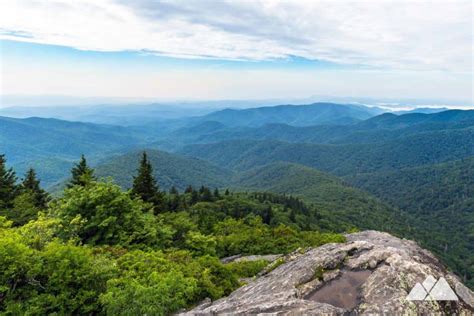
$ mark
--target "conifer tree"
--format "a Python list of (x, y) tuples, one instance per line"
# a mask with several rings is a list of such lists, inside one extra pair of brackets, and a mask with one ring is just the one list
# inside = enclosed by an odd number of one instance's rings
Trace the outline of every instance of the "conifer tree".
[(7, 169), (6, 164), (6, 160), (4, 155), (0, 155), (0, 209), (12, 208), (13, 201), (17, 194), (18, 188), (16, 184), (16, 177), (15, 172), (11, 169)]
[(213, 200), (212, 195), (212, 194), (209, 188), (207, 187), (202, 186), (199, 192), (200, 194), (201, 200), (204, 201), (209, 202)]
[(76, 185), (83, 186), (84, 186), (92, 181), (95, 181), (96, 179), (94, 175), (94, 170), (87, 165), (87, 162), (84, 155), (81, 155), (81, 158), (78, 164), (77, 162), (75, 165), (71, 170), (71, 172), (72, 178), (67, 186), (69, 188), (70, 188)]
[(262, 217), (263, 223), (268, 224), (270, 224), (273, 217), (274, 216), (273, 211), (271, 205), (268, 205), (263, 211)]
[(153, 175), (153, 169), (151, 164), (148, 159), (146, 152), (143, 152), (142, 158), (137, 172), (138, 174), (134, 178), (131, 193), (140, 197), (143, 201), (152, 203), (156, 205), (158, 204), (160, 199), (159, 188), (155, 179)]
[(184, 193), (192, 193), (194, 190), (192, 186), (190, 185), (188, 185), (185, 190)]
[(219, 188), (215, 188), (214, 192), (214, 196), (216, 199), (220, 199), (220, 193), (218, 189)]
[(172, 186), (169, 193), (173, 195), (178, 195), (179, 193), (175, 186)]
[(27, 172), (24, 179), (21, 184), (21, 190), (23, 194), (27, 192), (32, 193), (35, 206), (41, 209), (45, 209), (49, 200), (49, 196), (47, 192), (40, 187), (40, 182), (37, 178), (35, 170), (31, 167)]
[(196, 204), (200, 199), (199, 194), (196, 190), (192, 190), (191, 193), (191, 205)]
[(290, 221), (294, 222), (292, 223), (296, 222), (296, 213), (295, 209), (292, 208), (290, 211), (289, 217)]

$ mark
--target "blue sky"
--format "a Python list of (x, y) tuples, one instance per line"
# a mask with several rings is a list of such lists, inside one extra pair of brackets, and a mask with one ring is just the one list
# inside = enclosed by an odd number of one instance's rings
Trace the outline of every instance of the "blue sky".
[(330, 95), (355, 97), (422, 98), (464, 101), (472, 105), (472, 2), (467, 0), (439, 1), (338, 1), (171, 1), (122, 0), (34, 1), (23, 0), (14, 2), (0, 2), (1, 95), (66, 95), (86, 97), (100, 96), (169, 99), (242, 99), (303, 98), (316, 95)]

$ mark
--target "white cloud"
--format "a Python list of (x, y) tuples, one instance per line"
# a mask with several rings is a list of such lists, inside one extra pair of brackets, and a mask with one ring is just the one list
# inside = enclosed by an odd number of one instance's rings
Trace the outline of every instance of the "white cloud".
[(123, 0), (27, 1), (0, 1), (0, 38), (68, 46), (84, 50), (107, 51), (147, 51), (153, 53), (190, 58), (202, 58), (264, 60), (297, 56), (346, 64), (357, 64), (404, 69), (472, 72), (472, 24), (473, 8), (471, 0), (419, 1), (408, 0), (346, 1), (329, 0), (315, 1), (233, 1), (183, 0), (179, 1)]

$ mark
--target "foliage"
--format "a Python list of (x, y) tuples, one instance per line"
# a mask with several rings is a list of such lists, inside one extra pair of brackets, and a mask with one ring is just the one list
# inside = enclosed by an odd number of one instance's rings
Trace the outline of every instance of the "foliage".
[(66, 187), (70, 188), (77, 185), (78, 186), (83, 186), (87, 185), (89, 182), (96, 180), (96, 179), (94, 175), (94, 170), (88, 166), (87, 162), (84, 155), (82, 155), (80, 160), (71, 170), (71, 179)]
[(36, 218), (38, 213), (41, 209), (37, 205), (37, 198), (34, 193), (30, 191), (27, 191), (16, 196), (13, 202), (13, 206), (4, 213), (16, 225), (23, 225), (32, 220)]
[(267, 266), (268, 266), (269, 262), (265, 260), (257, 260), (253, 261), (246, 261), (232, 262), (228, 264), (227, 265), (227, 266), (234, 274), (240, 278), (248, 278), (253, 277), (259, 273), (261, 271)]
[(66, 189), (62, 197), (50, 202), (47, 209), (43, 211), (36, 207), (36, 200), (32, 190), (25, 190), (15, 198), (9, 219), (0, 216), (0, 312), (8, 314), (116, 314), (122, 315), (139, 314), (166, 315), (207, 298), (216, 299), (229, 294), (240, 285), (239, 279), (253, 276), (266, 266), (266, 262), (222, 264), (218, 257), (234, 254), (253, 254), (286, 253), (299, 247), (316, 246), (326, 242), (340, 242), (345, 240), (338, 234), (303, 231), (296, 221), (285, 225), (291, 212), (303, 217), (314, 212), (311, 208), (295, 198), (264, 193), (240, 194), (227, 192), (223, 195), (203, 186), (198, 191), (190, 186), (182, 195), (176, 190), (162, 196), (161, 210), (155, 214), (152, 205), (131, 192), (125, 192), (118, 186), (110, 182), (95, 181), (90, 179)]
[(87, 314), (99, 311), (98, 298), (99, 294), (105, 290), (106, 281), (114, 274), (114, 268), (109, 261), (101, 256), (93, 256), (90, 248), (54, 241), (49, 242), (41, 249), (36, 249), (29, 246), (17, 229), (2, 227), (0, 231), (0, 284), (0, 309), (9, 314)]
[(158, 185), (153, 175), (153, 169), (151, 164), (148, 160), (146, 152), (143, 152), (143, 155), (139, 167), (137, 171), (138, 175), (134, 177), (133, 185), (130, 193), (141, 198), (145, 202), (152, 203), (159, 206), (161, 198)]
[(20, 186), (20, 192), (29, 192), (33, 196), (34, 200), (34, 206), (40, 209), (45, 209), (50, 198), (48, 193), (40, 187), (40, 182), (37, 178), (35, 170), (31, 167), (27, 172)]
[(17, 193), (16, 178), (15, 172), (11, 169), (7, 169), (5, 156), (0, 154), (0, 211), (2, 213), (12, 207), (14, 199)]
[(132, 198), (128, 193), (121, 191), (120, 187), (108, 182), (91, 182), (85, 186), (75, 186), (66, 190), (63, 197), (51, 205), (51, 212), (62, 220), (65, 227), (69, 225), (79, 223), (79, 229), (78, 234), (83, 242), (95, 245), (106, 244), (118, 244), (126, 246), (134, 245), (138, 246), (142, 245), (157, 246), (162, 246), (170, 233), (167, 227), (162, 227), (153, 215), (151, 205), (140, 200)]

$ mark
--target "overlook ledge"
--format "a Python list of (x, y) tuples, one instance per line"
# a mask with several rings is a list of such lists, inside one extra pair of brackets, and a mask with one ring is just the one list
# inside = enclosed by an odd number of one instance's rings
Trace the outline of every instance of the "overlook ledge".
[[(207, 301), (181, 315), (238, 314), (259, 314), (263, 313), (286, 314), (314, 314), (341, 315), (346, 313), (363, 314), (447, 314), (470, 315), (474, 312), (474, 296), (472, 291), (462, 284), (458, 277), (448, 271), (435, 256), (412, 241), (397, 238), (387, 233), (375, 231), (365, 231), (346, 235), (347, 242), (339, 244), (333, 243), (303, 251), (297, 251), (279, 259), (269, 266), (274, 267), (226, 297), (213, 302)], [(455, 294), (455, 300), (436, 300), (436, 296), (428, 296), (421, 300), (408, 300), (407, 297), (418, 282), (430, 291), (429, 284), (423, 282), (427, 279), (442, 283), (444, 279)], [(432, 285), (431, 290), (437, 285)]]

